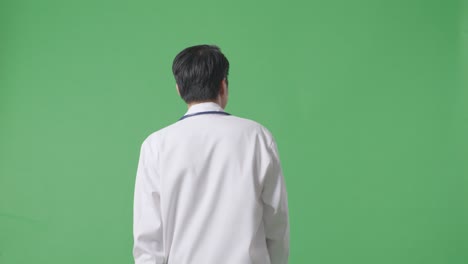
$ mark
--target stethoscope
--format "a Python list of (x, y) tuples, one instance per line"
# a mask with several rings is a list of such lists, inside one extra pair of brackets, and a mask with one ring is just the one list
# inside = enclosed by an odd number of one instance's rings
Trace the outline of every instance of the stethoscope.
[(179, 120), (184, 120), (182, 119), (188, 118), (194, 116), (206, 114), (215, 114), (228, 115), (232, 115), (226, 112), (220, 111), (205, 111), (203, 112), (199, 112), (195, 113), (182, 116)]

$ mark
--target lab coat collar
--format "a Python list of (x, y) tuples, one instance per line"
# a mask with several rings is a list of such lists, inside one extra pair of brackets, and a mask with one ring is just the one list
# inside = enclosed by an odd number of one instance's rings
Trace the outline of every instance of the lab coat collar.
[(199, 112), (210, 111), (219, 111), (224, 112), (224, 110), (221, 106), (216, 103), (212, 102), (202, 102), (204, 103), (200, 103), (192, 105), (185, 114), (186, 115), (195, 113)]

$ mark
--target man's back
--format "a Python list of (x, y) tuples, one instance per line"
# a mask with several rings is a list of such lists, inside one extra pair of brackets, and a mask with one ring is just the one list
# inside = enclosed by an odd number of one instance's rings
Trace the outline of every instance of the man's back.
[(212, 102), (193, 105), (186, 114), (187, 118), (181, 120), (148, 136), (142, 144), (135, 188), (134, 213), (134, 246), (133, 253), (137, 264), (149, 263), (190, 264), (281, 264), (287, 263), (289, 252), (289, 225), (286, 189), (275, 142), (270, 132), (258, 123), (234, 116), (212, 113), (189, 115), (209, 111), (224, 112), (220, 106)]

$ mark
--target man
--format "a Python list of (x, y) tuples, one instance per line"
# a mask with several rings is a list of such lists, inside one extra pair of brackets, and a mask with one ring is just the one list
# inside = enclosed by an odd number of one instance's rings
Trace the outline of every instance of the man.
[(287, 264), (289, 254), (289, 225), (287, 193), (276, 144), (272, 135), (265, 127), (253, 121), (231, 115), (224, 111), (228, 100), (228, 80), (229, 62), (217, 46), (199, 45), (184, 49), (175, 57), (172, 68), (178, 93), (188, 105), (188, 110), (182, 118), (173, 124), (151, 134), (142, 142), (135, 182), (133, 232), (134, 238), (133, 255), (136, 264)]

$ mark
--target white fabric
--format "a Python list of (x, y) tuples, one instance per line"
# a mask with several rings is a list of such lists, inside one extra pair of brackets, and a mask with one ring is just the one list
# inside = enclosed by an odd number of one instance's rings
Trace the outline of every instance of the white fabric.
[[(134, 198), (133, 233), (134, 238), (133, 255), (136, 264), (287, 264), (289, 255), (289, 225), (287, 193), (276, 144), (272, 135), (265, 127), (253, 121), (232, 115), (204, 114), (186, 118), (149, 135), (142, 143), (136, 176)], [(224, 111), (217, 103), (207, 102), (191, 106), (186, 115), (204, 111)]]

